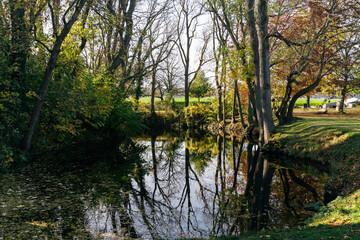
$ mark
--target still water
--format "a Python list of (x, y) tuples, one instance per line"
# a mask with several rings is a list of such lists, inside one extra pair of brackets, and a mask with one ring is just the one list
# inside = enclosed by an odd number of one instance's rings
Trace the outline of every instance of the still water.
[(154, 137), (147, 136), (135, 139), (134, 143), (120, 145), (112, 152), (101, 153), (101, 146), (94, 150), (95, 154), (81, 156), (81, 161), (73, 157), (58, 155), (45, 163), (35, 163), (16, 172), (4, 174), (0, 177), (0, 239), (122, 239), (122, 237), (148, 239), (157, 238), (170, 239), (190, 237), (202, 237), (207, 238), (226, 234), (231, 235), (252, 229), (258, 229), (263, 227), (276, 228), (285, 228), (299, 225), (313, 213), (304, 209), (307, 204), (323, 201), (323, 184), (328, 175), (311, 166), (303, 166), (289, 160), (285, 164), (278, 161), (258, 160), (258, 147), (244, 140), (232, 137), (214, 136), (203, 134), (199, 136), (191, 136), (187, 133)]

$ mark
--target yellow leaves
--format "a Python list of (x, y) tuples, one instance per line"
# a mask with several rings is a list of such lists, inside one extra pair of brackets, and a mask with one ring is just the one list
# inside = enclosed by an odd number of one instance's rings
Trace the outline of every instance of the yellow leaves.
[[(119, 235), (111, 233), (104, 233), (100, 235), (103, 237), (116, 238), (121, 237)], [(123, 229), (126, 231), (126, 228)]]
[(26, 222), (27, 224), (40, 227), (49, 227), (54, 228), (56, 226), (55, 223), (47, 223), (43, 221), (34, 221), (30, 222)]
[(32, 91), (28, 91), (26, 94), (26, 97), (29, 98), (36, 98), (39, 96), (35, 93), (37, 92)]
[(55, 130), (69, 133), (75, 136), (76, 135), (77, 135), (79, 131), (78, 132), (78, 127), (72, 124), (69, 124), (65, 126), (63, 125), (55, 125), (54, 128)]
[(1, 91), (0, 93), (0, 97), (4, 103), (5, 102), (14, 103), (15, 101), (15, 97), (16, 99), (19, 95), (18, 93), (14, 92), (5, 91)]

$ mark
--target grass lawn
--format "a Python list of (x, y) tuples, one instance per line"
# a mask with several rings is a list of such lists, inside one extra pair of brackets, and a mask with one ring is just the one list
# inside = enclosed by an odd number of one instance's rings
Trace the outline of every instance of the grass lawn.
[(330, 164), (333, 173), (333, 184), (337, 184), (336, 188), (341, 188), (345, 193), (349, 193), (360, 188), (360, 108), (346, 110), (347, 114), (337, 114), (334, 110), (330, 110), (328, 114), (320, 115), (314, 114), (316, 110), (312, 111), (297, 110), (294, 114), (299, 119), (290, 124), (281, 126), (276, 129), (278, 133), (273, 136), (273, 141), (277, 142), (286, 147), (290, 155), (313, 159), (321, 162)]
[[(180, 104), (184, 104), (185, 100), (183, 96), (175, 96), (174, 99), (175, 103)], [(204, 98), (200, 98), (200, 102), (203, 103), (210, 103), (214, 97), (202, 97)], [(140, 102), (148, 104), (150, 104), (151, 98), (152, 97), (142, 97), (141, 99), (140, 97)], [(193, 102), (198, 102), (198, 98), (196, 98), (190, 97), (190, 103)], [(156, 103), (157, 102), (159, 102), (162, 100), (159, 98), (155, 98)]]
[[(311, 99), (310, 97), (310, 105), (311, 107), (320, 106), (324, 104), (325, 104), (325, 100), (328, 101), (328, 99), (320, 98), (322, 99)], [(300, 98), (296, 101), (295, 106), (302, 107), (303, 107), (306, 102), (307, 104), (307, 102), (306, 98)], [(331, 103), (332, 102), (336, 102), (340, 100), (341, 99), (329, 99)]]

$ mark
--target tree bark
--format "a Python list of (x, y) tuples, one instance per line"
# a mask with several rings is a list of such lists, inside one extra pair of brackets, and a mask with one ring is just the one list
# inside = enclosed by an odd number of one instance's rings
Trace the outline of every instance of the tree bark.
[(152, 73), (151, 91), (151, 103), (150, 108), (151, 116), (151, 126), (154, 126), (156, 122), (155, 102), (155, 98), (156, 82), (156, 70), (154, 69)]
[(310, 95), (308, 95), (306, 96), (307, 100), (307, 107), (310, 108)]
[(232, 111), (232, 116), (231, 121), (233, 125), (236, 121), (235, 120), (235, 118), (236, 104), (236, 100), (237, 96), (235, 86), (235, 80), (234, 83), (234, 89), (233, 96)]
[(133, 31), (133, 13), (135, 9), (136, 4), (136, 0), (129, 0), (129, 4), (127, 4), (127, 1), (121, 1), (120, 8), (121, 6), (121, 10), (125, 13), (123, 18), (122, 18), (124, 22), (123, 24), (125, 27), (122, 32), (125, 34), (121, 37), (122, 41), (120, 41), (119, 48), (118, 52), (116, 54), (112, 60), (111, 64), (108, 68), (107, 71), (111, 74), (113, 74), (119, 66), (120, 66), (122, 70), (122, 74), (125, 75), (126, 73), (126, 68), (127, 56)]
[(264, 134), (263, 123), (263, 117), (261, 97), (260, 78), (260, 74), (259, 51), (259, 44), (258, 35), (256, 30), (256, 26), (254, 6), (255, 0), (247, 0), (247, 9), (249, 33), (250, 40), (252, 51), (253, 62), (254, 66), (255, 88), (255, 102), (257, 119), (259, 130), (259, 138), (260, 142), (262, 142)]
[(268, 142), (271, 133), (275, 128), (275, 127), (272, 115), (271, 97), (270, 74), (270, 51), (268, 33), (268, 15), (267, 0), (259, 0), (258, 7), (259, 22), (258, 33), (259, 42), (260, 72), (261, 101), (263, 118), (264, 135), (264, 139), (265, 143)]
[[(238, 111), (239, 113), (240, 119), (243, 129), (245, 129), (247, 127), (245, 123), (242, 111), (242, 108), (240, 99), (240, 95), (238, 87), (238, 84), (236, 80), (235, 82), (235, 92), (237, 100), (238, 107)], [(250, 100), (249, 101), (250, 103)]]
[(215, 80), (216, 90), (217, 108), (217, 123), (220, 123), (222, 119), (221, 105), (222, 99), (222, 95), (221, 91), (222, 91), (221, 87), (221, 83), (219, 81), (219, 62), (220, 54), (218, 54), (216, 49), (215, 42), (215, 28), (216, 30), (215, 23), (215, 19), (213, 22), (214, 25), (213, 30), (213, 51), (215, 62)]
[(287, 115), (286, 122), (288, 122), (292, 120), (293, 118), (293, 110), (295, 106), (296, 101), (302, 96), (308, 93), (316, 88), (319, 84), (322, 78), (321, 74), (323, 66), (321, 66), (318, 77), (316, 79), (311, 85), (303, 89), (302, 89), (296, 93), (295, 94), (291, 99), (291, 100), (289, 103)]
[(226, 103), (225, 99), (226, 93), (226, 87), (225, 83), (223, 87), (223, 91), (222, 96), (223, 94), (222, 110), (223, 116), (222, 115), (223, 125), (223, 130), (225, 135), (226, 119)]

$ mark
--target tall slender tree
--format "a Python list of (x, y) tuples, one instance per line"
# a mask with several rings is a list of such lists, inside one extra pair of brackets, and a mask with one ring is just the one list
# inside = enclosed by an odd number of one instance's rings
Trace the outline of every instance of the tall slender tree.
[[(61, 51), (61, 47), (65, 39), (69, 33), (72, 27), (77, 20), (87, 0), (74, 0), (69, 6), (65, 12), (63, 16), (63, 27), (59, 35), (56, 36), (53, 46), (50, 51), (50, 56), (46, 66), (45, 72), (44, 72), (41, 85), (38, 94), (38, 98), (36, 102), (31, 116), (30, 123), (28, 130), (23, 139), (22, 144), (22, 151), (26, 155), (30, 147), (32, 138), (39, 120), (41, 109), (46, 99), (47, 92), (59, 55)], [(66, 15), (71, 11), (73, 11), (70, 17), (69, 16), (68, 20)]]

